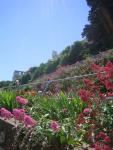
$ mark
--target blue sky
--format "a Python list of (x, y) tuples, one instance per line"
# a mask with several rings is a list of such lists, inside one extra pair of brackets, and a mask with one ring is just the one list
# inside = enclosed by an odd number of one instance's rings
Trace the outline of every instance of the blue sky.
[(81, 34), (82, 30), (84, 26), (87, 22), (88, 12), (89, 9), (86, 3), (86, 0), (1, 0), (0, 3), (0, 80), (12, 80), (12, 75), (14, 70), (21, 70), (25, 71), (29, 69), (29, 68), (33, 66), (38, 66), (42, 62), (46, 62), (51, 56), (53, 50), (55, 50), (59, 53), (67, 46), (73, 43), (74, 41), (82, 39)]

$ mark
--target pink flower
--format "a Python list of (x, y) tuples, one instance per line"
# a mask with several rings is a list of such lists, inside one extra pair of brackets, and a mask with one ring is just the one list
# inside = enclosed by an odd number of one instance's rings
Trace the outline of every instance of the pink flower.
[(14, 118), (20, 121), (23, 121), (24, 119), (25, 114), (25, 110), (23, 109), (13, 109), (13, 112)]
[(99, 133), (96, 137), (96, 138), (100, 138), (104, 139), (106, 136), (107, 135), (103, 132), (99, 132)]
[(99, 135), (100, 138), (105, 138), (106, 136), (107, 135), (103, 132), (100, 132)]
[(113, 89), (113, 85), (111, 81), (107, 80), (105, 80), (105, 83), (104, 83), (106, 87), (107, 90), (109, 90)]
[(108, 145), (104, 145), (103, 148), (103, 150), (112, 150), (110, 146)]
[(77, 124), (81, 124), (85, 123), (84, 114), (82, 113), (81, 112), (78, 116)]
[(98, 65), (94, 63), (90, 65), (92, 66), (91, 67), (94, 72), (100, 71), (101, 69), (102, 68)]
[(108, 92), (110, 93), (107, 93), (108, 98), (109, 97), (113, 97), (113, 91), (112, 93)]
[(104, 100), (106, 98), (106, 94), (105, 93), (101, 93), (99, 94), (100, 98)]
[(90, 86), (94, 84), (93, 83), (91, 80), (87, 79), (83, 79), (83, 81), (86, 86)]
[(23, 98), (19, 96), (17, 96), (16, 99), (17, 102), (22, 105), (26, 105), (28, 102), (28, 100)]
[(104, 138), (104, 142), (109, 143), (111, 143), (111, 140), (109, 136), (107, 136)]
[(58, 132), (60, 129), (60, 127), (58, 123), (56, 122), (58, 121), (51, 121), (50, 127), (54, 132)]
[(113, 63), (109, 61), (104, 68), (104, 70), (105, 70), (108, 77), (112, 77), (113, 76), (112, 72), (113, 74)]
[(89, 108), (85, 108), (83, 111), (84, 114), (89, 114), (91, 111), (91, 109)]
[(84, 100), (82, 101), (87, 102), (90, 98), (91, 94), (88, 90), (80, 89), (78, 93), (79, 97), (80, 95), (81, 100)]
[(9, 119), (13, 117), (12, 113), (4, 108), (1, 108), (0, 113), (1, 111), (1, 117), (3, 117), (5, 119)]
[(34, 119), (27, 115), (25, 115), (24, 118), (24, 123), (26, 127), (34, 127), (36, 124), (37, 123)]
[(107, 145), (103, 143), (99, 142), (96, 142), (94, 145), (95, 150), (111, 150), (111, 148)]

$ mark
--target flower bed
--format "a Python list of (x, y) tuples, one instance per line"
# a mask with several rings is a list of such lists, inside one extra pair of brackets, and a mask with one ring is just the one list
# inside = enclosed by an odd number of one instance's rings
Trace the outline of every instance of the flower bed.
[(113, 146), (113, 100), (113, 65), (110, 61), (104, 66), (100, 66), (96, 64), (91, 64), (93, 72), (97, 72), (97, 76), (91, 80), (87, 78), (85, 78), (81, 81), (78, 89), (75, 93), (71, 93), (71, 99), (68, 99), (67, 95), (61, 92), (56, 96), (54, 95), (50, 97), (48, 96), (39, 96), (29, 97), (27, 101), (26, 97), (27, 98), (24, 94), (24, 98), (20, 96), (16, 97), (16, 102), (18, 103), (18, 107), (13, 109), (9, 111), (4, 108), (1, 108), (1, 115), (4, 119), (8, 119), (13, 117), (14, 119), (19, 121), (19, 125), (18, 125), (13, 146), (13, 150), (33, 150), (37, 149), (50, 150), (72, 150), (81, 148), (82, 149), (105, 150), (112, 150)]

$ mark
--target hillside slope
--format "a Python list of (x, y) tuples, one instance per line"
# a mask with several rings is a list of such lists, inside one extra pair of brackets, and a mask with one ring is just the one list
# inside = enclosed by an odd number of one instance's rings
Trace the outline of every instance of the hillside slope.
[(81, 61), (77, 61), (77, 62), (71, 65), (69, 65), (61, 66), (52, 73), (44, 75), (40, 77), (35, 80), (34, 81), (34, 82), (39, 81), (47, 81), (48, 79), (51, 80), (60, 78), (71, 77), (79, 75), (91, 73), (91, 68), (90, 68), (92, 63), (96, 63), (102, 65), (106, 64), (107, 61), (113, 61), (113, 49), (107, 51), (101, 52), (98, 54), (94, 56), (88, 57), (85, 59)]

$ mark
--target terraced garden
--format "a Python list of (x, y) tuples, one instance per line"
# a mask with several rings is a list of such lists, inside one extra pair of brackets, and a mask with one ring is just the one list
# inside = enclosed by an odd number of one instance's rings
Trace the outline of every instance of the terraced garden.
[[(97, 63), (91, 63), (89, 70), (93, 73), (97, 73), (96, 75), (89, 77), (85, 77), (81, 78), (75, 82), (74, 81), (72, 86), (72, 81), (67, 81), (66, 80), (67, 84), (62, 86), (55, 92), (51, 91), (56, 85), (50, 86), (47, 93), (44, 95), (38, 95), (35, 90), (28, 93), (13, 90), (11, 91), (0, 91), (0, 115), (3, 121), (7, 122), (11, 121), (13, 124), (15, 130), (12, 143), (11, 149), (17, 150), (33, 150), (37, 149), (44, 150), (76, 150), (83, 149), (106, 150), (111, 150), (113, 146), (112, 144), (113, 142), (113, 63), (104, 58), (104, 62), (102, 66), (102, 60)], [(4, 149), (9, 150), (10, 148), (7, 147)], [(67, 86), (70, 88), (62, 88)]]

